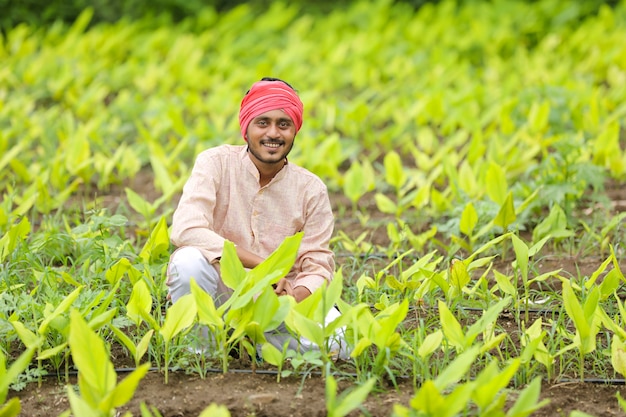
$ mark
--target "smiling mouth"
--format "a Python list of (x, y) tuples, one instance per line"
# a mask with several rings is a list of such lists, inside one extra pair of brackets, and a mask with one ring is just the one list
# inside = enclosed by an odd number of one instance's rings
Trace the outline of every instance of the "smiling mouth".
[(276, 149), (283, 145), (282, 144), (281, 142), (262, 142), (262, 145), (269, 148)]

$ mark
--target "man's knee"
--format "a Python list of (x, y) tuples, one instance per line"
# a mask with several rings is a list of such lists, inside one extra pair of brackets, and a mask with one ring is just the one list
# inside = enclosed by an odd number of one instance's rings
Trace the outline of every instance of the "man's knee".
[(170, 284), (175, 280), (180, 282), (180, 284), (188, 286), (191, 278), (194, 277), (200, 277), (208, 265), (207, 261), (199, 250), (194, 247), (181, 247), (174, 252), (171, 257), (168, 269), (169, 274), (168, 281)]
[(169, 287), (169, 294), (173, 302), (182, 296), (190, 292), (190, 283), (192, 278), (207, 293), (214, 297), (217, 290), (217, 283), (219, 276), (214, 268), (196, 247), (183, 247), (178, 249), (172, 254), (168, 268), (168, 277), (167, 284)]

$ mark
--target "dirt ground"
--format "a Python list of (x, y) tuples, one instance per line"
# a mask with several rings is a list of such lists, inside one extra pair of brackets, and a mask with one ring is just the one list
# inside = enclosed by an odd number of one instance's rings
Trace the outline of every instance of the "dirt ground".
[[(326, 416), (324, 380), (319, 376), (282, 378), (279, 384), (274, 373), (251, 373), (249, 369), (227, 373), (209, 372), (205, 378), (180, 372), (170, 372), (168, 385), (164, 383), (164, 375), (156, 370), (149, 372), (141, 382), (132, 400), (118, 411), (131, 411), (134, 416), (141, 416), (140, 406), (142, 402), (155, 407), (163, 417), (179, 417), (196, 416), (211, 403), (226, 405), (232, 416), (313, 417)], [(558, 381), (554, 383), (546, 383), (542, 389), (541, 398), (550, 399), (550, 404), (531, 415), (538, 417), (569, 416), (573, 410), (579, 410), (597, 417), (625, 416), (618, 404), (616, 393), (626, 398), (626, 388), (620, 379), (611, 384), (570, 381)], [(34, 383), (19, 392), (10, 392), (9, 397), (17, 396), (21, 399), (22, 417), (48, 417), (57, 416), (69, 408), (65, 384), (55, 377), (43, 379), (41, 386)], [(349, 414), (379, 417), (391, 415), (394, 404), (408, 405), (414, 391), (411, 381), (401, 381), (397, 390), (392, 387), (379, 387), (370, 395), (361, 408)], [(570, 257), (546, 258), (539, 267), (546, 272), (560, 268), (572, 274), (591, 274), (604, 259), (599, 256), (582, 258)], [(626, 190), (619, 184), (607, 187), (615, 212), (626, 211)], [(337, 228), (358, 237), (358, 222), (337, 218)], [(371, 237), (373, 241), (384, 241), (387, 232), (382, 228)], [(333, 196), (334, 205), (345, 203), (341, 197)], [(339, 381), (340, 389), (349, 388), (345, 381)], [(372, 204), (365, 202), (365, 208)], [(115, 197), (118, 202), (122, 195)]]
[[(210, 373), (203, 379), (195, 375), (187, 375), (183, 373), (170, 373), (167, 386), (162, 374), (155, 371), (147, 374), (140, 384), (133, 400), (118, 411), (131, 411), (134, 416), (140, 416), (140, 402), (156, 407), (163, 417), (197, 417), (203, 409), (213, 402), (227, 406), (232, 417), (322, 417), (327, 415), (324, 400), (324, 382), (320, 376), (307, 377), (302, 387), (302, 378), (292, 377), (277, 383), (275, 375), (243, 373)], [(625, 416), (617, 404), (616, 393), (620, 391), (621, 397), (626, 397), (626, 388), (622, 385), (609, 385), (589, 383), (564, 382), (543, 387), (541, 397), (550, 399), (550, 404), (531, 415), (539, 417), (569, 416), (572, 410), (580, 410), (597, 417)], [(54, 378), (46, 381), (38, 388), (35, 383), (19, 394), (22, 404), (22, 417), (48, 417), (57, 416), (69, 407), (64, 385)], [(413, 393), (411, 383), (400, 384), (398, 391), (390, 388), (371, 394), (361, 408), (352, 412), (349, 416), (390, 416), (394, 404), (408, 405)]]

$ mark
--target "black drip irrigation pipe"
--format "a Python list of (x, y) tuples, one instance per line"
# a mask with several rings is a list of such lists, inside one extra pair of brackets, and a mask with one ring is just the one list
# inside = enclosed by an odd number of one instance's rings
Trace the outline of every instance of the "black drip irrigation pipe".
[[(272, 375), (276, 376), (280, 373), (276, 370), (264, 370), (242, 369), (228, 369), (226, 373), (251, 374)], [(124, 373), (129, 373), (134, 371), (138, 368), (128, 367), (123, 368), (116, 368), (114, 369), (117, 374)], [(316, 371), (303, 373), (303, 372), (294, 373), (293, 375), (304, 376), (308, 375), (317, 376), (323, 376), (322, 372)], [(48, 372), (41, 375), (44, 378), (50, 378), (62, 376), (66, 373), (62, 372), (56, 373)], [(224, 373), (222, 369), (218, 368), (207, 368), (202, 371), (209, 373)], [(157, 372), (164, 371), (164, 368), (150, 367), (147, 372)], [(359, 377), (356, 373), (339, 373), (333, 375), (340, 375), (352, 377)], [(77, 376), (78, 374), (78, 370), (69, 370), (66, 375)], [(168, 372), (176, 372), (180, 370), (179, 368), (169, 368)], [(408, 378), (408, 376), (397, 376), (400, 378)]]
[(626, 385), (626, 379), (608, 379), (594, 378), (572, 379), (564, 378), (555, 381), (555, 384), (576, 383), (602, 384), (605, 385)]
[[(626, 385), (626, 379), (618, 379), (587, 378), (579, 379), (562, 378), (554, 381), (554, 384), (566, 384), (579, 383), (605, 385)], [(241, 369), (230, 369), (225, 373), (242, 374), (253, 374), (279, 376), (279, 370), (263, 370)], [(138, 368), (129, 367), (124, 368), (115, 368), (116, 374), (125, 373), (129, 373), (134, 371)], [(323, 376), (322, 372), (317, 371), (304, 373), (300, 372), (293, 375), (301, 376)], [(224, 370), (217, 368), (206, 368), (203, 372), (222, 374)], [(61, 374), (57, 374), (48, 372), (41, 377), (48, 378), (57, 377)], [(340, 375), (357, 378), (357, 373), (341, 373)], [(157, 367), (151, 367), (147, 372), (159, 372), (163, 370)], [(79, 372), (75, 370), (70, 370), (67, 375), (76, 376)], [(410, 375), (399, 375), (395, 378), (404, 379), (410, 379)], [(168, 371), (177, 373), (178, 369), (169, 368)]]

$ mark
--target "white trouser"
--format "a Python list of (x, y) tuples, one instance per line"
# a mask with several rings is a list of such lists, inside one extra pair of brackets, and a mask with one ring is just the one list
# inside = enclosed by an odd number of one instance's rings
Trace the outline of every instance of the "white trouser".
[[(211, 265), (196, 247), (181, 247), (172, 254), (168, 268), (168, 276), (167, 283), (171, 299), (174, 303), (182, 296), (190, 293), (190, 281), (193, 276), (197, 284), (212, 297), (217, 308), (224, 303), (232, 293), (232, 290), (225, 286), (215, 268)], [(275, 330), (265, 333), (266, 340), (278, 349), (282, 351), (284, 343), (288, 342), (288, 349), (302, 352), (310, 350), (319, 350), (318, 346), (302, 336), (299, 341), (294, 339), (283, 323)], [(343, 335), (343, 328), (330, 339), (329, 350), (333, 355), (342, 359), (348, 359), (349, 355)], [(327, 325), (337, 318), (341, 314), (336, 308), (332, 308), (325, 319)], [(210, 345), (210, 339), (204, 327), (201, 337)]]

